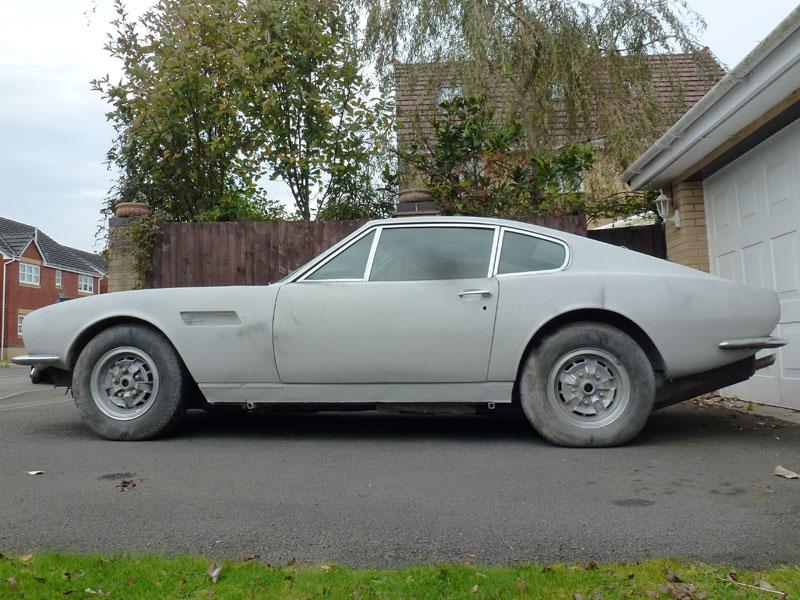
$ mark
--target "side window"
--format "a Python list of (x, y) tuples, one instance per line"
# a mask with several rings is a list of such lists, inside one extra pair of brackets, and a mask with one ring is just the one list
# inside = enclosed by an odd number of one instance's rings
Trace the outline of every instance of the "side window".
[(488, 273), (494, 235), (494, 229), (459, 227), (407, 227), (395, 228), (387, 227), (382, 230), (369, 277), (369, 281), (401, 281), (485, 278)]
[(561, 244), (548, 240), (509, 231), (504, 232), (497, 274), (531, 272), (558, 269), (563, 266), (566, 258), (566, 249)]
[(363, 279), (375, 232), (372, 231), (311, 274), (305, 279), (312, 280), (359, 280)]

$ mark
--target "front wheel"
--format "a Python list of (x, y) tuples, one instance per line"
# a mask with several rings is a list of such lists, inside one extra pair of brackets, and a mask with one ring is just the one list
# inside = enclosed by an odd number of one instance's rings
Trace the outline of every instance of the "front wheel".
[(118, 325), (102, 331), (87, 344), (77, 360), (73, 375), (73, 390), (75, 402), (88, 426), (99, 435), (112, 440), (144, 440), (166, 433), (174, 426), (186, 410), (186, 382), (181, 363), (170, 343), (160, 333), (141, 325)]
[(520, 398), (523, 410), (534, 427), (542, 436), (559, 445), (575, 447), (596, 447), (620, 445), (630, 440), (642, 430), (652, 410), (655, 394), (655, 377), (651, 363), (642, 349), (630, 336), (616, 328), (602, 323), (582, 322), (567, 325), (548, 335), (531, 351), (522, 371), (520, 382)]

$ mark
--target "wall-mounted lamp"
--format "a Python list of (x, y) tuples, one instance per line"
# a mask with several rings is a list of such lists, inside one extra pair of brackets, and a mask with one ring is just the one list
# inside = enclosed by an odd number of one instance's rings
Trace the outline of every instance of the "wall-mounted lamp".
[(658, 214), (665, 222), (670, 221), (676, 228), (680, 228), (680, 214), (678, 209), (674, 209), (672, 218), (668, 218), (671, 204), (671, 199), (662, 192), (656, 199), (654, 202)]

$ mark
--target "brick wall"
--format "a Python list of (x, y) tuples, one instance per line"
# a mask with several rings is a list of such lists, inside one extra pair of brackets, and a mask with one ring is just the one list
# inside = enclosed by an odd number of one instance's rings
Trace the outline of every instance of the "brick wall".
[[(22, 256), (22, 261), (40, 266), (40, 277), (39, 286), (19, 282), (20, 261), (14, 261), (6, 266), (6, 292), (5, 321), (4, 358), (20, 354), (24, 351), (22, 338), (18, 335), (18, 317), (39, 308), (58, 302), (60, 296), (78, 298), (93, 295), (78, 290), (78, 273), (62, 270), (62, 282), (60, 287), (56, 285), (56, 269), (44, 266), (42, 262), (42, 258), (34, 244), (30, 244)], [(98, 277), (93, 277), (93, 294), (104, 293), (107, 289), (107, 282), (104, 278), (101, 282)], [(0, 291), (3, 283), (0, 279)]]
[(108, 264), (108, 291), (113, 292), (129, 290), (141, 288), (143, 284), (136, 265), (136, 246), (131, 237), (128, 227), (131, 222), (129, 217), (115, 217), (110, 218), (109, 227)]
[(680, 227), (676, 227), (668, 220), (665, 225), (667, 249), (667, 258), (671, 261), (709, 273), (708, 243), (707, 239), (704, 200), (702, 182), (698, 181), (684, 181), (673, 185), (671, 194), (673, 210), (680, 210)]

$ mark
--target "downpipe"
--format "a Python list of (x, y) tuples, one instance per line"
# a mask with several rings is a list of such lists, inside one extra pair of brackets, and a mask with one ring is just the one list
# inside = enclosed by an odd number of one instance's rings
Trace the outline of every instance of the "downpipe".
[(16, 259), (12, 259), (3, 262), (3, 274), (2, 297), (2, 309), (0, 317), (0, 360), (5, 359), (5, 336), (6, 314), (6, 291), (7, 269), (7, 265), (12, 263)]

